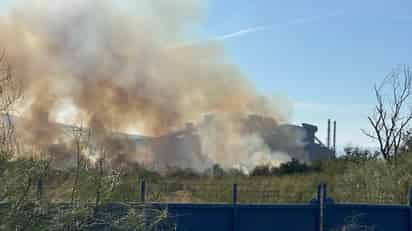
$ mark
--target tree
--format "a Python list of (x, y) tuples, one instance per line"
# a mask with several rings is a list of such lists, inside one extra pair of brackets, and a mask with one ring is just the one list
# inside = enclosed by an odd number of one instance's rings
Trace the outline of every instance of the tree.
[(13, 78), (11, 65), (6, 61), (6, 57), (4, 51), (0, 56), (0, 148), (2, 152), (10, 154), (17, 147), (15, 137), (15, 130), (12, 117), (10, 114), (13, 106), (21, 99), (22, 95), (22, 91), (21, 84), (14, 78)]
[(412, 118), (412, 111), (410, 107), (410, 102), (412, 90), (412, 72), (410, 67), (406, 66), (393, 70), (379, 85), (375, 85), (374, 90), (376, 99), (376, 103), (373, 114), (367, 117), (372, 128), (370, 132), (364, 130), (364, 133), (378, 142), (380, 153), (385, 160), (391, 160), (399, 154), (401, 145), (404, 140), (405, 133)]
[(0, 56), (0, 112), (3, 113), (9, 112), (11, 108), (22, 96), (22, 91), (21, 84), (14, 78), (13, 78), (11, 65), (6, 61), (6, 57), (4, 51)]
[(267, 165), (263, 165), (257, 166), (253, 169), (249, 175), (252, 176), (281, 176), (285, 175), (303, 173), (307, 173), (315, 171), (319, 171), (322, 167), (318, 165), (314, 166), (310, 166), (305, 163), (301, 163), (298, 159), (292, 158), (291, 160), (287, 162), (281, 163), (279, 167), (276, 167)]
[(85, 129), (82, 125), (78, 126), (74, 126), (70, 128), (70, 133), (72, 140), (76, 157), (76, 165), (75, 178), (73, 184), (71, 196), (71, 203), (73, 204), (75, 200), (79, 190), (79, 186), (80, 174), (81, 170), (84, 166), (85, 162), (84, 154), (84, 150), (88, 148), (90, 140), (90, 136), (91, 136), (90, 130)]
[(268, 165), (261, 165), (257, 166), (251, 171), (249, 175), (252, 176), (272, 176), (272, 168)]
[(401, 148), (401, 152), (406, 153), (406, 152), (410, 152), (412, 149), (412, 129), (410, 128), (409, 127), (408, 131), (406, 131), (403, 138), (403, 142)]
[(380, 153), (378, 152), (374, 152), (370, 150), (361, 148), (362, 147), (355, 147), (349, 146), (344, 148), (344, 155), (339, 158), (341, 160), (357, 163), (363, 163), (370, 160), (376, 160), (379, 156)]
[(280, 175), (284, 175), (297, 173), (301, 173), (310, 172), (311, 170), (311, 169), (307, 164), (299, 162), (297, 159), (293, 158), (292, 159), (292, 160), (281, 164), (278, 170)]

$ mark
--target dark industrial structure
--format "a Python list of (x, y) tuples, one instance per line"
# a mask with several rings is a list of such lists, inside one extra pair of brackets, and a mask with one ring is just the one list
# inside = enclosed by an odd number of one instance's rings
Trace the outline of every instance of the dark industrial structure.
[[(333, 147), (330, 143), (330, 138), (328, 138), (328, 145), (324, 145), (316, 136), (318, 129), (316, 126), (304, 123), (300, 126), (288, 124), (279, 124), (273, 119), (255, 115), (251, 115), (242, 121), (243, 125), (242, 133), (247, 134), (257, 134), (270, 149), (271, 152), (276, 152), (285, 154), (304, 163), (312, 163), (321, 160), (331, 159), (335, 157), (335, 149), (336, 133), (334, 137)], [(210, 126), (214, 119), (214, 116), (208, 115), (200, 124), (196, 125), (188, 123), (184, 129), (157, 137), (141, 137), (137, 142), (137, 148), (141, 147), (150, 148), (153, 156), (153, 160), (159, 163), (152, 163), (159, 168), (170, 167), (185, 166), (198, 169), (213, 163), (208, 158), (207, 153), (202, 153), (202, 137), (199, 131), (205, 126)], [(163, 166), (166, 162), (168, 166)], [(336, 131), (336, 122), (334, 131)]]
[[(202, 171), (216, 163), (210, 157), (222, 150), (218, 148), (205, 151), (205, 139), (220, 139), (223, 137), (213, 137), (222, 132), (217, 124), (216, 116), (212, 114), (207, 114), (202, 121), (197, 124), (187, 123), (184, 129), (154, 137), (141, 136), (122, 133), (113, 133), (109, 151), (117, 154), (112, 156), (112, 161), (117, 163), (128, 162), (139, 162), (150, 165), (159, 170), (165, 170), (168, 168), (190, 168)], [(278, 124), (274, 119), (257, 115), (250, 115), (239, 122), (241, 128), (239, 132), (245, 136), (254, 135), (260, 138), (264, 145), (269, 151), (268, 155), (279, 153), (309, 164), (321, 160), (327, 160), (335, 157), (336, 149), (336, 122), (333, 123), (333, 134), (331, 134), (331, 120), (328, 120), (328, 125), (326, 141), (326, 146), (315, 136), (318, 130), (316, 126), (304, 123), (301, 126), (289, 124)], [(97, 144), (92, 137), (89, 147), (89, 152), (94, 153), (98, 152)], [(56, 124), (60, 127), (70, 133), (74, 127), (69, 125), (61, 124)], [(3, 116), (3, 121), (10, 123), (11, 119), (16, 122), (20, 119), (16, 117), (7, 117)], [(58, 144), (49, 146), (51, 151), (59, 149)], [(211, 134), (204, 134), (210, 128), (216, 132)], [(219, 145), (226, 146), (225, 140), (220, 140)], [(64, 165), (71, 161), (64, 161)]]

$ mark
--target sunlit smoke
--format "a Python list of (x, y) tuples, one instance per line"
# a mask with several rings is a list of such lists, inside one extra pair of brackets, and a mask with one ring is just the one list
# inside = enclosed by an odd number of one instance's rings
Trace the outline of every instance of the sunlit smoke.
[[(202, 141), (202, 153), (208, 161), (198, 164), (189, 163), (190, 167), (199, 169), (214, 161), (225, 166), (232, 166), (253, 159), (253, 153), (272, 155), (259, 136), (242, 133), (239, 121), (251, 114), (273, 118), (278, 124), (286, 120), (278, 103), (274, 104), (268, 97), (261, 96), (236, 66), (227, 61), (222, 44), (216, 41), (171, 48), (173, 44), (181, 44), (202, 20), (205, 7), (200, 1), (186, 0), (169, 1), (165, 0), (143, 0), (138, 3), (131, 1), (88, 0), (60, 1), (28, 1), (13, 8), (0, 19), (0, 46), (4, 47), (9, 62), (12, 66), (14, 76), (22, 82), (25, 95), (25, 104), (21, 106), (21, 117), (25, 118), (23, 132), (24, 142), (41, 149), (56, 143), (63, 132), (54, 123), (60, 114), (69, 114), (71, 122), (93, 129), (100, 139), (106, 139), (114, 131), (133, 130), (148, 136), (158, 136), (182, 129), (187, 121), (197, 121), (200, 125), (205, 113), (219, 114), (219, 122), (210, 127), (202, 127), (199, 131)], [(160, 161), (149, 155), (146, 150), (121, 153), (126, 161)], [(111, 150), (110, 155), (118, 155), (121, 144), (117, 144), (118, 150)]]

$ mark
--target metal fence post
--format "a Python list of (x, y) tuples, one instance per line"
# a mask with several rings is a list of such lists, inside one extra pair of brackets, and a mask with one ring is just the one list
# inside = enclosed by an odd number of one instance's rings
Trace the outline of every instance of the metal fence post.
[(409, 231), (412, 231), (412, 187), (410, 187), (408, 194), (408, 198), (409, 214)]
[(144, 178), (141, 178), (140, 185), (140, 201), (141, 203), (145, 203), (145, 199), (146, 187), (146, 183)]
[(320, 184), (318, 184), (317, 189), (317, 193), (316, 200), (319, 204), (321, 200), (322, 189), (322, 185)]
[(327, 201), (327, 184), (323, 184), (322, 195), (322, 200), (324, 203), (324, 205)]
[(232, 187), (232, 231), (236, 231), (238, 230), (238, 226), (237, 209), (237, 196), (238, 190), (236, 182)]
[(233, 204), (237, 204), (237, 184), (233, 184), (232, 189), (232, 202)]
[(40, 177), (37, 181), (37, 198), (40, 203), (41, 203), (41, 202), (43, 195), (43, 182), (41, 178)]
[(142, 212), (143, 218), (143, 222), (144, 230), (147, 230), (148, 224), (148, 218), (147, 209), (145, 203), (146, 185), (146, 181), (144, 177), (140, 178), (140, 201), (143, 205), (142, 207), (143, 211)]
[(323, 188), (322, 184), (319, 184), (317, 185), (316, 198), (314, 202), (318, 207), (319, 208), (317, 220), (317, 230), (321, 231), (322, 229), (322, 205), (321, 201), (322, 197), (321, 198), (322, 192), (322, 188)]
[(321, 187), (321, 195), (320, 206), (321, 210), (320, 212), (321, 216), (320, 223), (320, 231), (322, 231), (326, 230), (326, 215), (325, 217), (326, 212), (327, 194), (327, 184), (323, 184)]

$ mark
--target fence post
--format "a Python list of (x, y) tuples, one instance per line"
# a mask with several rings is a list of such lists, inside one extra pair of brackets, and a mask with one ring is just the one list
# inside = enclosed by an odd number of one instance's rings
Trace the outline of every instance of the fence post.
[(143, 205), (142, 206), (143, 211), (142, 212), (143, 217), (143, 222), (144, 230), (147, 230), (148, 224), (148, 218), (147, 209), (145, 203), (146, 184), (145, 178), (143, 177), (141, 178), (140, 179), (140, 201)]
[(233, 184), (232, 189), (232, 202), (234, 205), (237, 204), (237, 184), (235, 184), (237, 183)]
[(43, 183), (42, 178), (39, 178), (37, 181), (37, 199), (39, 202), (40, 204), (43, 196)]
[(326, 212), (327, 194), (327, 184), (323, 184), (321, 187), (321, 192), (320, 209), (321, 207), (320, 215), (321, 219), (320, 220), (320, 231), (325, 231), (326, 229)]
[(320, 184), (318, 184), (317, 189), (317, 194), (316, 199), (317, 203), (320, 203), (321, 199), (322, 189), (322, 185)]
[(232, 231), (237, 231), (238, 229), (237, 209), (237, 194), (238, 190), (236, 182), (232, 187)]
[(327, 201), (328, 196), (327, 195), (327, 184), (323, 184), (322, 195), (322, 200), (324, 203), (324, 205)]
[(145, 197), (146, 187), (146, 183), (144, 178), (141, 178), (140, 185), (140, 201), (141, 203), (145, 203)]
[(314, 204), (319, 208), (318, 213), (316, 224), (317, 228), (318, 231), (320, 231), (322, 230), (321, 225), (322, 224), (321, 219), (321, 214), (322, 210), (321, 205), (321, 201), (322, 187), (324, 187), (320, 184), (317, 185), (316, 198), (311, 201), (311, 204)]
[(408, 198), (409, 214), (409, 231), (412, 231), (412, 187), (410, 187), (408, 194)]

